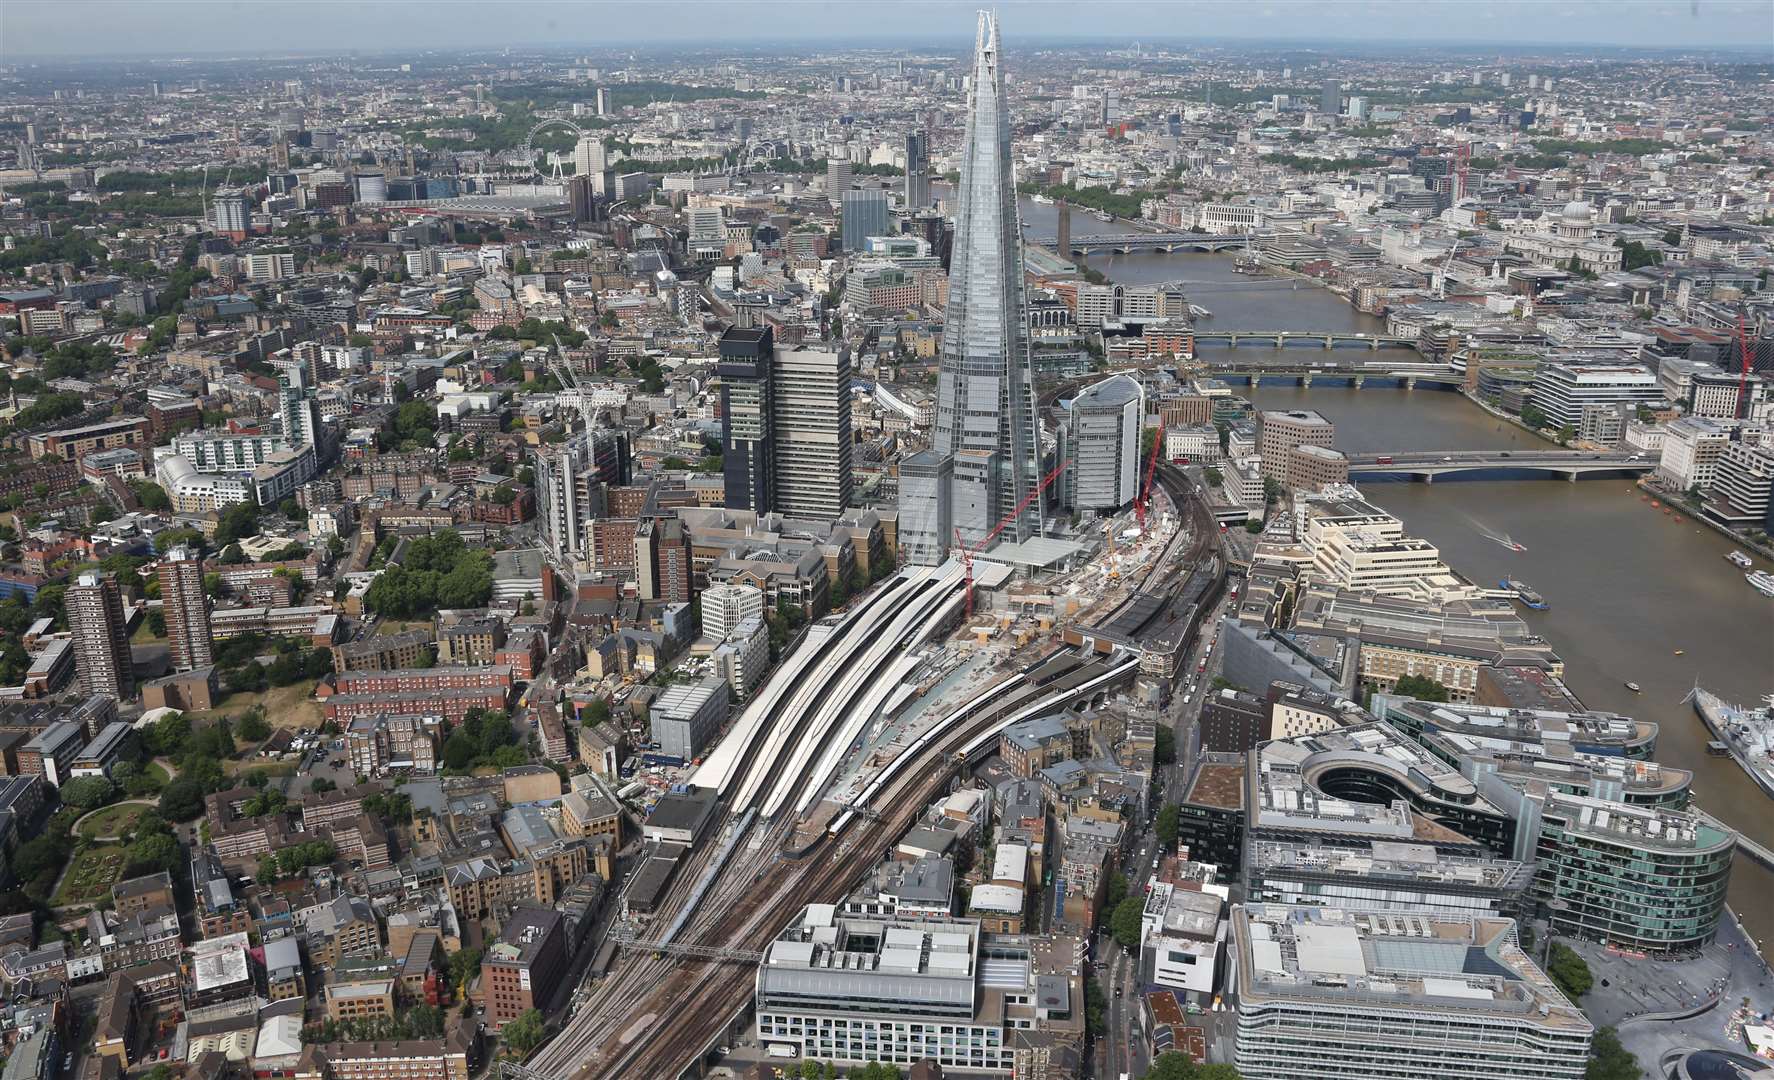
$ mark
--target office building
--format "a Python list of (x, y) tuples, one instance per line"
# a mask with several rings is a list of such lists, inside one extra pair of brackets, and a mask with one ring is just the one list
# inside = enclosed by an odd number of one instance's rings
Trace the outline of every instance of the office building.
[(1309, 1077), (1433, 1076), (1445, 1080), (1577, 1080), (1584, 1076), (1594, 1027), (1519, 947), (1514, 920), (1494, 917), (1374, 912), (1249, 904), (1233, 909), (1231, 943), (1238, 1007), (1235, 1064), (1246, 1080), (1302, 1080)]
[(1217, 991), (1219, 967), (1228, 925), (1221, 917), (1226, 895), (1225, 887), (1181, 887), (1169, 881), (1154, 882), (1147, 894), (1141, 921), (1140, 973), (1142, 981), (1205, 997)]
[(1037, 535), (1043, 515), (1030, 352), (1025, 335), (1024, 285), (1015, 184), (1010, 155), (1010, 107), (1005, 99), (996, 16), (981, 12), (968, 94), (968, 115), (960, 153), (960, 178), (955, 193), (956, 217), (949, 290), (939, 366), (936, 420), (932, 450), (954, 460), (948, 511), (963, 543), (978, 543), (1027, 499), (1027, 504), (999, 534), (1005, 542), (1018, 543)]
[(1526, 820), (1530, 804), (1540, 802), (1540, 817), (1533, 857), (1539, 861), (1533, 897), (1548, 910), (1553, 932), (1649, 953), (1692, 953), (1712, 940), (1724, 912), (1737, 835), (1707, 814), (1664, 807), (1631, 805), (1611, 800), (1509, 788), (1521, 797), (1517, 813)]
[(878, 188), (846, 189), (841, 192), (841, 241), (845, 251), (851, 253), (867, 250), (869, 237), (889, 235), (890, 222), (886, 190)]
[(848, 158), (828, 157), (826, 175), (826, 193), (831, 206), (835, 209), (841, 207), (844, 192), (850, 189), (853, 178), (853, 166)]
[(718, 370), (722, 396), (724, 505), (730, 509), (766, 513), (774, 510), (775, 467), (773, 450), (774, 386), (772, 379), (773, 331), (768, 327), (731, 327), (722, 334)]
[(748, 618), (762, 618), (764, 614), (764, 598), (762, 590), (750, 585), (738, 583), (713, 584), (701, 594), (702, 632), (704, 636), (718, 640), (724, 639), (734, 632)]
[(1142, 478), (1140, 454), (1145, 404), (1143, 387), (1137, 379), (1127, 375), (1116, 375), (1085, 388), (1072, 402), (1069, 414), (1069, 448), (1072, 455), (1068, 478), (1069, 503), (1075, 510), (1109, 515), (1130, 505), (1138, 496)]
[(1714, 489), (1715, 498), (1706, 504), (1703, 513), (1709, 519), (1731, 527), (1766, 531), (1774, 529), (1774, 447), (1766, 445), (1755, 446), (1736, 440), (1725, 447), (1716, 468)]
[(918, 210), (930, 206), (930, 169), (928, 139), (923, 132), (907, 133), (905, 144), (905, 175), (903, 192), (904, 204), (908, 209)]
[[(587, 134), (580, 137), (575, 146), (573, 159), (575, 175), (588, 176), (595, 178), (603, 174), (608, 168), (608, 153), (601, 136), (596, 134)], [(605, 193), (601, 188), (598, 193)]]
[(728, 716), (729, 690), (726, 680), (711, 676), (690, 684), (674, 685), (654, 699), (649, 708), (650, 731), (660, 754), (688, 761), (696, 759)]
[(775, 488), (772, 509), (789, 517), (828, 520), (842, 516), (849, 507), (853, 486), (852, 453), (851, 359), (845, 345), (833, 352), (806, 346), (776, 350), (772, 359), (773, 413), (770, 434)]
[(111, 575), (93, 572), (81, 574), (76, 583), (67, 589), (64, 600), (74, 645), (78, 684), (82, 694), (107, 696), (117, 700), (129, 700), (134, 694), (134, 675), (120, 588)]
[(952, 528), (949, 493), (953, 475), (953, 458), (930, 450), (925, 450), (903, 458), (900, 464), (898, 542), (902, 557), (908, 565), (935, 566), (944, 561), (951, 542)]
[(1076, 957), (1080, 944), (1074, 938), (983, 934), (976, 921), (935, 916), (902, 917), (879, 910), (812, 904), (768, 946), (757, 973), (755, 996), (758, 1040), (765, 1046), (785, 1046), (804, 1059), (834, 1062), (846, 1068), (876, 1061), (907, 1067), (930, 1058), (947, 1071), (1006, 1076), (1042, 1075), (1036, 1063), (1055, 1048), (1075, 1054), (1083, 1038), (1083, 988)]
[(1292, 450), (1303, 443), (1329, 448), (1334, 444), (1335, 431), (1333, 422), (1314, 410), (1270, 410), (1259, 413), (1259, 435), (1258, 448), (1264, 477), (1276, 481), (1289, 488), (1301, 486), (1292, 482), (1289, 471)]
[(1640, 405), (1654, 406), (1662, 402), (1663, 394), (1656, 375), (1644, 368), (1634, 364), (1545, 364), (1538, 370), (1534, 383), (1533, 405), (1545, 415), (1548, 426), (1555, 430), (1568, 426), (1575, 431), (1583, 425), (1585, 410), (1597, 406), (1626, 406), (1630, 409)]
[(1324, 83), (1321, 90), (1320, 111), (1331, 116), (1337, 116), (1341, 110), (1341, 92), (1340, 85), (1333, 81)]
[(545, 1014), (571, 963), (572, 953), (567, 946), (563, 917), (552, 909), (521, 905), (504, 924), (497, 942), (487, 948), (482, 961), (483, 993), (490, 1025), (500, 1030), (527, 1010), (535, 1007)]
[(612, 112), (610, 92), (607, 87), (601, 86), (596, 89), (595, 110), (597, 116), (607, 116)]
[(201, 560), (192, 548), (178, 546), (168, 552), (159, 569), (163, 615), (169, 640), (173, 666), (177, 671), (213, 665), (214, 661), (213, 642)]

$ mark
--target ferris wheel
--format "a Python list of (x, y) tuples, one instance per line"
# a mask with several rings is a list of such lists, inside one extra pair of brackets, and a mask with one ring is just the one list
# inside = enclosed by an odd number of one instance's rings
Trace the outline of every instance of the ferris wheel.
[[(535, 165), (537, 152), (534, 146), (534, 140), (537, 135), (547, 130), (560, 129), (572, 132), (576, 141), (586, 137), (586, 132), (571, 121), (561, 118), (547, 118), (534, 125), (527, 134), (523, 148), (525, 165), (539, 177), (543, 172)], [(553, 165), (553, 178), (558, 180), (564, 178), (558, 159)]]

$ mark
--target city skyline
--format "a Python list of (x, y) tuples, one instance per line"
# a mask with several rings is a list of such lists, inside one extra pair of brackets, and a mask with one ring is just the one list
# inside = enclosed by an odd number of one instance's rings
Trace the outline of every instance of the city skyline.
[[(1114, 0), (1084, 9), (1052, 0), (999, 4), (998, 10), (1026, 29), (1017, 36), (1028, 46), (1064, 41), (1099, 44), (1224, 42), (1411, 47), (1429, 45), (1580, 48), (1716, 49), (1774, 54), (1767, 32), (1770, 6), (1748, 0), (1602, 3), (1597, 0), (1572, 0), (1554, 7), (1518, 0), (1417, 4), (1346, 0), (1308, 4), (1286, 0), (1252, 5), (1224, 0), (1184, 3)], [(323, 0), (307, 7), (304, 25), (280, 28), (276, 52), (338, 53), (356, 51), (554, 47), (583, 48), (884, 42), (940, 44), (962, 34), (979, 5), (967, 0), (912, 0), (869, 7), (870, 21), (859, 22), (852, 7), (822, 2), (691, 4), (698, 14), (690, 34), (676, 21), (649, 17), (647, 7), (539, 0), (493, 8), (445, 3), (450, 19), (415, 19), (439, 8), (397, 0), (351, 3)], [(260, 3), (221, 5), (185, 0), (135, 4), (97, 0), (77, 5), (89, 17), (69, 22), (64, 4), (12, 3), (0, 8), (0, 37), (26, 45), (14, 48), (7, 62), (110, 56), (256, 55), (267, 50), (242, 48), (262, 31)], [(795, 13), (786, 23), (778, 18), (786, 9)]]

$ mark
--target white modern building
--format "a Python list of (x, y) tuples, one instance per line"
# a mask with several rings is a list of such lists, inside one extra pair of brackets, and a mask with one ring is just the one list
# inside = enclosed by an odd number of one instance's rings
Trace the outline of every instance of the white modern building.
[(1713, 485), (1717, 464), (1730, 440), (1731, 427), (1718, 421), (1701, 417), (1685, 417), (1666, 426), (1656, 476), (1664, 485), (1683, 491), (1695, 489), (1708, 490)]
[(1663, 392), (1655, 375), (1647, 369), (1633, 364), (1545, 364), (1538, 370), (1534, 384), (1533, 404), (1544, 413), (1550, 426), (1555, 429), (1568, 425), (1574, 430), (1583, 424), (1585, 407), (1655, 405), (1663, 401)]
[(1115, 375), (1084, 389), (1070, 405), (1068, 428), (1068, 448), (1071, 458), (1067, 485), (1070, 505), (1077, 510), (1111, 514), (1131, 504), (1139, 496), (1140, 472), (1140, 447), (1144, 406), (1144, 389), (1138, 380), (1128, 375)]
[(1318, 1080), (1325, 1077), (1432, 1076), (1442, 1080), (1578, 1080), (1584, 1075), (1594, 1027), (1520, 948), (1514, 920), (1503, 918), (1246, 904), (1233, 910), (1231, 939), (1239, 1005), (1234, 1063), (1247, 1080)]
[(1214, 993), (1228, 926), (1222, 916), (1225, 903), (1223, 886), (1200, 891), (1180, 888), (1170, 882), (1156, 882), (1148, 893), (1142, 915), (1141, 946), (1142, 976), (1154, 984), (1206, 996)]
[(852, 1066), (878, 1061), (906, 1068), (923, 1059), (935, 1059), (947, 1073), (1022, 1076), (1019, 1031), (1040, 1032), (1060, 1043), (1082, 1040), (1084, 1011), (1080, 943), (1070, 938), (983, 934), (973, 920), (924, 916), (902, 918), (888, 908), (813, 904), (766, 949), (754, 983), (758, 1039), (766, 1047), (785, 1047), (797, 1057)]
[(732, 582), (712, 584), (700, 594), (703, 636), (724, 641), (743, 622), (750, 618), (761, 618), (764, 613), (764, 595), (762, 590), (750, 585)]

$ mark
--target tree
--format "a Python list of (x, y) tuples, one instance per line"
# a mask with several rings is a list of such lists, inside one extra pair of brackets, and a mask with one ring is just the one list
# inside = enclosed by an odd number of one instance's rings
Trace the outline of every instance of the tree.
[(240, 738), (250, 743), (258, 743), (270, 737), (271, 729), (264, 717), (262, 709), (254, 708), (241, 717), (234, 728)]
[(191, 724), (182, 712), (173, 712), (162, 717), (146, 732), (144, 740), (149, 752), (156, 756), (176, 757), (181, 751), (184, 743), (191, 733)]
[(1204, 469), (1203, 474), (1206, 484), (1210, 487), (1218, 487), (1222, 485), (1224, 480), (1224, 476), (1220, 469), (1211, 466)]
[(1123, 899), (1114, 907), (1110, 919), (1110, 929), (1115, 939), (1122, 947), (1131, 951), (1139, 947), (1141, 938), (1141, 927), (1144, 904), (1143, 897), (1130, 895)]
[(1447, 702), (1449, 698), (1448, 688), (1437, 680), (1424, 676), (1406, 675), (1398, 678), (1394, 686), (1394, 694), (1419, 700), (1433, 702)]
[(515, 1019), (506, 1024), (500, 1034), (501, 1040), (511, 1049), (515, 1051), (521, 1056), (526, 1055), (542, 1041), (544, 1034), (542, 1015), (537, 1009), (531, 1008), (526, 1010)]
[(1590, 1050), (1590, 1058), (1584, 1074), (1585, 1080), (1642, 1080), (1643, 1072), (1633, 1055), (1622, 1046), (1615, 1028), (1608, 1026), (1597, 1029), (1593, 1037)]
[(1264, 477), (1263, 482), (1265, 505), (1274, 505), (1280, 500), (1283, 490), (1279, 481), (1272, 477)]
[(1593, 987), (1593, 977), (1585, 960), (1571, 948), (1559, 942), (1554, 942), (1550, 947), (1547, 966), (1547, 974), (1571, 1002), (1576, 1002)]
[(1235, 1066), (1227, 1064), (1201, 1064), (1185, 1053), (1177, 1051), (1168, 1051), (1157, 1056), (1152, 1062), (1151, 1068), (1144, 1074), (1143, 1080), (1240, 1080), (1240, 1074)]
[(156, 832), (141, 836), (138, 826), (138, 835), (126, 850), (128, 865), (127, 873), (132, 876), (173, 870), (182, 860), (182, 851), (176, 838), (170, 832)]
[(1176, 759), (1175, 732), (1168, 724), (1160, 723), (1155, 730), (1155, 765), (1162, 766), (1174, 763)]
[(1523, 405), (1520, 415), (1522, 422), (1530, 428), (1537, 429), (1546, 426), (1548, 419), (1544, 411), (1532, 403)]
[(110, 802), (117, 795), (117, 787), (111, 780), (103, 776), (89, 776), (70, 779), (60, 787), (62, 802), (85, 811), (94, 810)]
[(1180, 808), (1175, 804), (1166, 804), (1157, 814), (1155, 824), (1155, 834), (1160, 843), (1168, 849), (1173, 847), (1179, 834)]
[(158, 804), (159, 812), (167, 819), (173, 821), (189, 821), (203, 813), (203, 786), (190, 777), (182, 774), (169, 782), (162, 791)]

